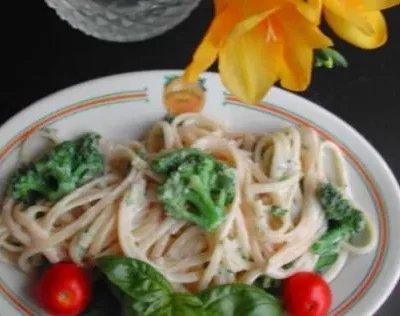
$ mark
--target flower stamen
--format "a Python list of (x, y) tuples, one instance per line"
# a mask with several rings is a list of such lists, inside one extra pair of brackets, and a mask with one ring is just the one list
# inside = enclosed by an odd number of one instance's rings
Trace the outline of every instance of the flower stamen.
[(267, 29), (266, 42), (268, 43), (272, 42), (276, 42), (278, 41), (278, 37), (277, 36), (274, 28), (270, 18), (268, 18), (267, 21)]

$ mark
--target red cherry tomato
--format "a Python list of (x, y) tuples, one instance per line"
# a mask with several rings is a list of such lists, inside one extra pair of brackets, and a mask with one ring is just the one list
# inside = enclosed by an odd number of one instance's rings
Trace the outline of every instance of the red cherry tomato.
[(329, 310), (332, 303), (332, 297), (331, 290), (327, 282), (318, 274), (310, 272), (301, 272), (295, 274), (287, 279), (284, 283), (283, 288), (283, 302), (286, 310), (290, 316), (325, 316)]
[(89, 302), (91, 289), (90, 281), (84, 270), (75, 264), (69, 263), (58, 263), (53, 265), (44, 272), (36, 286), (35, 289), (36, 298), (39, 304), (45, 311), (53, 316), (75, 316), (84, 310)]

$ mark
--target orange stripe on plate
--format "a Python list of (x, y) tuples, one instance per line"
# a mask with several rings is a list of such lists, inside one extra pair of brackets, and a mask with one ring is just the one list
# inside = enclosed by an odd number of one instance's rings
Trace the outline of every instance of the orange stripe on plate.
[[(333, 142), (337, 145), (354, 164), (367, 181), (378, 204), (380, 217), (382, 225), (381, 228), (381, 235), (380, 252), (378, 258), (375, 262), (371, 272), (367, 278), (356, 293), (335, 312), (335, 315), (340, 315), (354, 303), (366, 290), (370, 285), (378, 270), (383, 261), (383, 251), (386, 247), (387, 239), (387, 221), (386, 216), (383, 211), (383, 202), (372, 180), (366, 171), (362, 166), (352, 155), (348, 150), (341, 145), (336, 143), (331, 137), (322, 130), (314, 126), (308, 122), (290, 113), (269, 105), (259, 104), (250, 106), (260, 108), (280, 115), (287, 118), (296, 123), (314, 128), (320, 135), (320, 136)], [(147, 93), (138, 93), (136, 94), (130, 94), (106, 97), (82, 103), (76, 105), (60, 111), (41, 120), (29, 128), (12, 140), (0, 154), (0, 160), (4, 158), (13, 147), (37, 130), (47, 124), (56, 119), (72, 113), (76, 111), (92, 107), (100, 104), (144, 97), (146, 97)], [(0, 289), (17, 307), (28, 315), (35, 315), (31, 311), (20, 302), (0, 283)], [(233, 97), (227, 97), (227, 100), (245, 105), (240, 101)]]
[[(379, 252), (377, 260), (375, 261), (370, 273), (354, 295), (344, 303), (335, 311), (335, 315), (340, 316), (363, 295), (371, 284), (379, 269), (382, 264), (384, 253), (387, 243), (387, 218), (384, 209), (384, 203), (371, 178), (367, 172), (363, 167), (348, 150), (339, 144), (320, 128), (314, 126), (305, 120), (285, 111), (270, 105), (262, 104), (247, 105), (249, 106), (262, 109), (278, 114), (304, 126), (311, 127), (318, 132), (321, 137), (335, 143), (345, 154), (352, 162), (361, 173), (367, 182), (373, 193), (373, 195), (378, 205), (381, 224), (381, 230)], [(227, 97), (225, 100), (246, 105), (236, 98), (234, 97)]]
[(144, 93), (139, 93), (137, 94), (130, 94), (114, 96), (107, 97), (78, 104), (74, 106), (70, 107), (47, 117), (29, 128), (12, 140), (0, 154), (0, 160), (3, 159), (14, 146), (26, 138), (38, 129), (42, 127), (53, 120), (61, 117), (76, 111), (80, 110), (94, 106), (104, 103), (114, 102), (119, 101), (130, 99), (138, 98), (148, 96)]
[(32, 312), (15, 297), (0, 283), (0, 291), (4, 293), (9, 300), (21, 311), (22, 311), (27, 315), (31, 316), (35, 316), (36, 315)]
[[(113, 96), (106, 97), (82, 103), (72, 106), (48, 116), (38, 122), (13, 139), (3, 150), (0, 154), (0, 161), (6, 156), (13, 147), (26, 138), (38, 129), (56, 119), (72, 113), (76, 111), (81, 110), (95, 106), (100, 104), (121, 101), (146, 97), (148, 95), (145, 93), (137, 93), (133, 94), (129, 94)], [(0, 292), (3, 292), (8, 299), (20, 310), (30, 316), (36, 315), (31, 311), (9, 292), (9, 291), (0, 281)]]

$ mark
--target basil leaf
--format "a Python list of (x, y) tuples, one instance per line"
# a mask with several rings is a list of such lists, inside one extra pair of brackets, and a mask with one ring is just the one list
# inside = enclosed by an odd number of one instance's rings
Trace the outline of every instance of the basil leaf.
[(203, 309), (203, 304), (201, 300), (196, 296), (188, 294), (182, 293), (175, 293), (173, 296), (171, 314), (167, 315), (173, 315), (196, 316), (206, 316), (206, 315)]
[(204, 311), (202, 307), (202, 303), (200, 299), (195, 296), (187, 294), (175, 293), (171, 298), (170, 304), (164, 308), (156, 311), (147, 311), (137, 312), (137, 307), (132, 299), (128, 299), (124, 301), (123, 306), (123, 316), (172, 316), (178, 315), (187, 316), (207, 316)]
[[(202, 301), (195, 296), (187, 294), (174, 293), (172, 286), (160, 273), (149, 264), (139, 260), (135, 260), (128, 258), (110, 256), (97, 259), (97, 265), (100, 269), (107, 277), (109, 281), (119, 288), (120, 292), (124, 294), (122, 303), (124, 316), (169, 316), (180, 315), (195, 316), (203, 315)], [(118, 295), (121, 299), (121, 295)]]
[(253, 286), (241, 284), (233, 284), (231, 285), (224, 285), (210, 288), (205, 290), (198, 294), (204, 305), (203, 307), (207, 316), (279, 316), (283, 315), (283, 310), (280, 302), (276, 298)]
[(140, 314), (136, 311), (135, 311), (133, 306), (132, 299), (128, 296), (124, 296), (124, 298), (122, 302), (121, 301), (122, 309), (121, 316), (140, 316)]
[(118, 287), (123, 292), (134, 299), (134, 310), (145, 315), (151, 315), (162, 309), (170, 304), (173, 289), (167, 280), (157, 271), (148, 264), (138, 260), (133, 260), (129, 258), (113, 257), (102, 257), (97, 260), (97, 265), (110, 281)]

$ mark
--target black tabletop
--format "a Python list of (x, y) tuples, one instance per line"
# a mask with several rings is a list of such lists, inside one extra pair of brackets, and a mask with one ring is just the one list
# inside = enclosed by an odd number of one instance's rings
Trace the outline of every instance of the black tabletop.
[[(7, 1), (2, 6), (2, 33), (3, 41), (2, 50), (6, 56), (2, 63), (2, 71), (5, 82), (2, 105), (0, 109), (0, 123), (4, 122), (11, 116), (37, 99), (63, 88), (93, 78), (124, 72), (155, 69), (182, 69), (189, 62), (194, 49), (208, 25), (212, 16), (212, 0), (203, 0), (202, 4), (195, 10), (191, 17), (173, 30), (161, 36), (143, 42), (123, 44), (104, 42), (87, 36), (71, 28), (41, 1)], [(341, 42), (337, 39), (337, 46), (350, 62), (350, 69), (320, 70), (315, 71), (311, 86), (303, 95), (337, 115), (352, 125), (372, 143), (387, 161), (398, 178), (400, 174), (400, 152), (398, 147), (400, 107), (400, 9), (396, 8), (385, 12), (390, 34), (388, 43), (382, 48), (372, 51), (363, 51)], [(400, 287), (399, 285), (377, 314), (385, 316), (397, 315), (400, 308)]]

